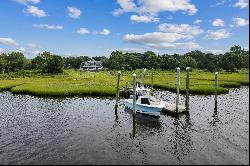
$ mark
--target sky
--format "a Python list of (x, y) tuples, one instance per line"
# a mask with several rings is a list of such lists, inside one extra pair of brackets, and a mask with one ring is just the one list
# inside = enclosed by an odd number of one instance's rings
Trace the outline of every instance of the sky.
[(219, 53), (223, 53), (229, 50), (232, 45), (239, 45), (248, 50), (249, 40), (249, 0), (139, 0), (0, 0), (0, 52), (7, 52), (16, 51), (23, 52), (26, 57), (33, 58), (40, 52), (47, 51), (64, 56), (110, 56), (111, 52), (117, 50), (125, 52), (138, 52), (153, 51), (158, 54), (172, 54), (177, 53), (182, 54), (194, 50), (200, 50), (206, 52)]

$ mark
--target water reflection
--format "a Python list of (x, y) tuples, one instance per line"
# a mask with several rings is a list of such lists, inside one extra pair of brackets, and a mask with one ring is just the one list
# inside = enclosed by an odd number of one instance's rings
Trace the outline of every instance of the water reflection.
[(214, 109), (214, 111), (212, 117), (212, 124), (211, 122), (212, 126), (217, 126), (218, 122), (219, 124), (219, 119), (218, 110), (217, 103), (216, 106)]
[(188, 114), (189, 115), (184, 115), (176, 116), (173, 121), (174, 130), (168, 139), (169, 143), (164, 148), (165, 151), (170, 153), (173, 155), (174, 159), (176, 159), (179, 161), (183, 161), (181, 160), (192, 151), (193, 147), (192, 132), (193, 132), (192, 127), (191, 129), (192, 124), (190, 121), (190, 115)]
[[(141, 156), (142, 159), (140, 164), (146, 164), (150, 161), (147, 161), (150, 154), (147, 147), (148, 145), (144, 142), (148, 139), (154, 136), (157, 136), (157, 133), (163, 132), (159, 118), (156, 118), (151, 116), (147, 116), (139, 113), (135, 114), (133, 114), (132, 110), (128, 109), (129, 108), (124, 108), (123, 111), (125, 112), (118, 111), (120, 112), (119, 117), (122, 120), (115, 121), (113, 127), (112, 125), (111, 132), (109, 142), (111, 143), (111, 147), (117, 152), (124, 154), (124, 156), (126, 156), (130, 159), (134, 158), (134, 156)], [(130, 126), (130, 130), (125, 130), (123, 129), (127, 127), (125, 126)], [(126, 117), (126, 119), (124, 122), (124, 117)], [(132, 161), (130, 163), (134, 164)]]
[[(137, 114), (133, 119), (133, 114), (131, 110), (124, 110), (124, 106), (121, 101), (117, 111), (114, 110), (115, 100), (100, 99), (94, 98), (67, 98), (62, 100), (52, 99), (37, 98), (25, 95), (14, 95), (8, 92), (0, 93), (0, 164), (115, 164), (200, 164), (249, 164), (249, 88), (244, 88), (239, 90), (231, 91), (229, 94), (220, 96), (219, 108), (214, 109), (214, 100), (213, 96), (194, 96), (190, 97), (190, 114), (179, 115), (175, 117), (161, 114), (159, 118)], [(162, 96), (169, 101), (174, 101), (175, 95), (167, 92)], [(185, 102), (185, 97), (180, 97), (182, 104)]]
[(157, 117), (150, 116), (143, 114), (138, 113), (134, 114), (133, 113), (131, 109), (125, 108), (124, 111), (125, 113), (129, 114), (131, 119), (132, 119), (133, 124), (132, 131), (132, 135), (135, 137), (136, 134), (140, 134), (139, 135), (143, 133), (143, 134), (147, 133), (148, 134), (153, 134), (162, 132), (162, 129), (160, 119)]
[[(167, 154), (166, 158), (174, 159), (180, 162), (186, 156), (194, 149), (193, 144), (192, 131), (193, 133), (192, 124), (189, 114), (184, 114), (173, 117), (168, 116), (163, 114), (160, 118), (157, 118), (138, 113), (133, 117), (133, 112), (129, 109), (125, 108), (123, 112), (129, 115), (128, 121), (131, 127), (131, 133), (125, 133), (120, 130), (124, 127), (120, 122), (118, 126), (116, 121), (114, 126), (112, 130), (114, 135), (112, 147), (116, 150), (118, 150), (117, 147), (125, 154), (130, 153), (140, 153), (145, 160), (143, 161), (147, 161), (147, 157), (149, 152), (146, 145), (145, 140), (158, 136), (166, 137), (167, 143), (162, 142), (158, 150), (159, 151), (163, 150)], [(163, 123), (162, 119), (169, 118), (173, 121), (171, 127), (170, 132), (166, 136), (166, 131), (169, 127), (169, 124)]]

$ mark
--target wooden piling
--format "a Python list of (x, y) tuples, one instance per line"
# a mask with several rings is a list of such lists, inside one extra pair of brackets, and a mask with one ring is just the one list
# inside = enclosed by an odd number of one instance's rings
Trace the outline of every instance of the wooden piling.
[(186, 103), (185, 104), (187, 112), (189, 109), (189, 90), (190, 78), (190, 74), (189, 73), (190, 67), (187, 67), (186, 70)]
[(177, 91), (176, 104), (176, 112), (178, 112), (179, 98), (180, 84), (180, 69), (178, 66), (177, 71), (177, 82), (176, 83), (177, 87)]
[(145, 76), (146, 68), (143, 68), (142, 71), (142, 87), (144, 87), (144, 82)]
[(154, 68), (152, 68), (151, 71), (151, 88), (153, 92), (153, 80), (154, 72)]
[(125, 91), (127, 92), (128, 88), (128, 80), (126, 83)]
[(136, 74), (133, 74), (133, 113), (135, 116), (136, 112)]
[(218, 72), (215, 72), (215, 109), (217, 109), (218, 95)]
[(115, 111), (117, 112), (118, 103), (119, 97), (119, 87), (120, 81), (121, 71), (118, 71), (118, 77), (117, 81), (116, 94), (116, 100)]

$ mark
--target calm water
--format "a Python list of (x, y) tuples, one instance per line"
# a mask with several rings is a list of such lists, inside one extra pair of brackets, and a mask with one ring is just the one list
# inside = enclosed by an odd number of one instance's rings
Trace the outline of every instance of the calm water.
[[(114, 107), (115, 101), (110, 99), (92, 98), (83, 98), (47, 99), (34, 97), (27, 95), (14, 95), (9, 92), (4, 92), (0, 93), (0, 164), (249, 164), (249, 87), (243, 87), (239, 89), (232, 89), (229, 94), (219, 96), (218, 111), (214, 110), (214, 96), (190, 96), (190, 115), (185, 115), (178, 117), (173, 117), (163, 114), (158, 118), (154, 118), (137, 114), (135, 129), (133, 131), (132, 116), (131, 111), (125, 110), (121, 99), (117, 117), (114, 113)], [(174, 102), (175, 98), (175, 94), (168, 92), (156, 92), (156, 95), (160, 96), (166, 100)], [(181, 96), (181, 103), (184, 104), (185, 99)]]

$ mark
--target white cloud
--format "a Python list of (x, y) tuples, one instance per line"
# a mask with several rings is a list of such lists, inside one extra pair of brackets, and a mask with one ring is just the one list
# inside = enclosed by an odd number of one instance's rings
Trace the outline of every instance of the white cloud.
[(219, 29), (221, 30), (211, 31), (210, 29), (205, 37), (207, 39), (215, 40), (219, 40), (229, 38), (231, 37), (231, 33), (229, 32), (225, 29)]
[(10, 38), (0, 38), (0, 44), (7, 45), (13, 45), (18, 46), (19, 45), (14, 39)]
[(146, 46), (156, 48), (176, 48), (174, 49), (183, 48), (190, 48), (190, 49), (194, 48), (198, 48), (199, 46), (197, 43), (193, 42), (175, 42), (183, 39), (190, 39), (190, 35), (187, 35), (175, 33), (174, 33), (154, 32), (152, 33), (147, 33), (142, 35), (128, 34), (124, 36), (124, 40), (127, 41), (145, 45)]
[(33, 27), (35, 28), (44, 29), (55, 30), (59, 30), (63, 29), (63, 26), (58, 25), (54, 25), (42, 24), (34, 24)]
[(46, 16), (46, 12), (41, 9), (37, 8), (39, 7), (31, 6), (27, 6), (27, 10), (26, 8), (25, 13), (30, 14), (35, 17), (45, 17)]
[(187, 24), (171, 24), (163, 23), (158, 26), (158, 32), (146, 33), (141, 35), (131, 34), (127, 34), (122, 38), (126, 41), (139, 44), (145, 45), (146, 47), (157, 48), (182, 49), (192, 49), (199, 48), (199, 45), (194, 41), (189, 41), (192, 39), (196, 36), (202, 33), (204, 31), (198, 26), (191, 26)]
[(81, 10), (78, 9), (74, 7), (69, 7), (67, 8), (68, 14), (71, 18), (72, 18), (76, 19), (80, 17), (81, 13), (82, 13)]
[(224, 26), (224, 21), (221, 19), (215, 19), (212, 23), (213, 26)]
[[(211, 5), (210, 7), (214, 7), (226, 4), (227, 2), (227, 0), (216, 0), (218, 1), (215, 5)], [(228, 0), (230, 1), (232, 0)]]
[(249, 25), (249, 20), (246, 20), (242, 18), (234, 18), (232, 19), (234, 24), (237, 26), (244, 26)]
[(75, 33), (83, 35), (84, 34), (89, 34), (90, 33), (88, 29), (84, 28), (80, 28), (80, 29), (75, 32)]
[(127, 33), (124, 37), (124, 40), (137, 43), (142, 43), (148, 45), (150, 43), (163, 43), (163, 42), (167, 43), (171, 43), (181, 39), (190, 39), (190, 35), (186, 35), (175, 33), (171, 33), (157, 32), (154, 32), (150, 33), (146, 33), (142, 35), (128, 34)]
[(96, 32), (96, 34), (104, 35), (108, 35), (112, 32), (111, 31), (107, 29), (102, 29), (104, 30), (100, 32)]
[(28, 43), (27, 46), (31, 48), (35, 48), (39, 47), (39, 46), (33, 43)]
[(232, 6), (235, 6), (233, 7), (246, 8), (248, 6), (248, 2), (245, 0), (240, 0)]
[(143, 0), (139, 0), (138, 7), (136, 4), (134, 1), (135, 0), (117, 0), (117, 2), (120, 6), (120, 8), (115, 10), (113, 13), (116, 16), (126, 12), (132, 12), (139, 13), (145, 15), (147, 14), (155, 16), (159, 14), (157, 13), (169, 11), (170, 12), (182, 11), (186, 12), (190, 15), (194, 15), (197, 11), (195, 5), (189, 3), (189, 0)]
[(18, 52), (20, 52), (24, 53), (26, 49), (24, 47), (20, 47), (19, 48), (18, 47), (16, 51)]
[(214, 49), (206, 49), (202, 50), (202, 52), (216, 54), (222, 54), (226, 52), (228, 50)]
[(203, 30), (198, 26), (191, 26), (187, 24), (172, 24), (162, 23), (164, 24), (160, 24), (158, 28), (160, 31), (170, 33), (176, 33), (189, 35), (194, 36), (192, 35), (197, 35), (203, 32)]
[(148, 16), (144, 15), (140, 16), (136, 15), (132, 15), (130, 18), (131, 21), (134, 22), (141, 22), (145, 23), (154, 22), (159, 22), (159, 18), (156, 18), (152, 16)]
[(194, 21), (194, 24), (198, 24), (202, 23), (202, 20), (198, 19)]
[(32, 54), (37, 55), (41, 52), (39, 51), (33, 51)]
[(123, 13), (128, 12), (135, 12), (137, 7), (136, 6), (136, 5), (133, 0), (117, 0), (117, 2), (120, 6), (122, 8), (117, 9), (113, 11), (113, 15), (117, 16)]
[(179, 10), (188, 12), (188, 14), (192, 15), (196, 13), (197, 11), (195, 5), (189, 3), (189, 0), (177, 0), (179, 1), (173, 0), (140, 0), (140, 2), (142, 5), (141, 9), (144, 13), (145, 12), (156, 14), (160, 12), (171, 11), (169, 12), (174, 12), (179, 11)]
[(26, 5), (30, 3), (36, 4), (40, 3), (40, 0), (14, 0), (17, 2), (21, 4)]
[(3, 53), (5, 50), (2, 48), (0, 48), (0, 53)]
[(156, 48), (162, 48), (177, 49), (196, 49), (201, 47), (195, 42), (184, 42), (182, 43), (152, 43), (148, 44), (148, 46)]

